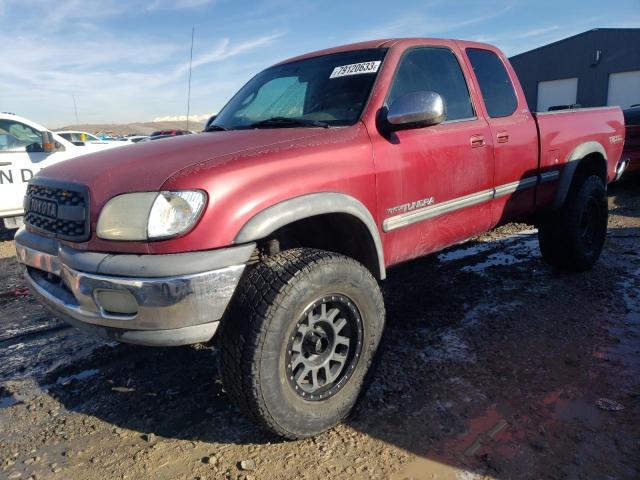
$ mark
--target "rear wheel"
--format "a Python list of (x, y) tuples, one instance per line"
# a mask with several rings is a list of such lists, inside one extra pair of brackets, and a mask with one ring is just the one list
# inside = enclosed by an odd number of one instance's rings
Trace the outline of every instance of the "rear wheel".
[(380, 339), (384, 323), (384, 305), (377, 282), (366, 268), (354, 260), (335, 253), (303, 248), (285, 251), (269, 257), (252, 268), (240, 286), (227, 317), (220, 327), (221, 367), (223, 383), (231, 398), (248, 416), (277, 434), (289, 438), (305, 438), (319, 433), (341, 422), (352, 409), (357, 399)]
[(591, 268), (600, 256), (606, 236), (608, 216), (608, 207), (605, 184), (598, 176), (590, 176), (581, 180), (577, 180), (570, 190), (564, 206), (557, 211), (552, 213), (539, 224), (539, 240), (541, 252), (545, 261), (555, 267), (578, 272), (585, 271)]

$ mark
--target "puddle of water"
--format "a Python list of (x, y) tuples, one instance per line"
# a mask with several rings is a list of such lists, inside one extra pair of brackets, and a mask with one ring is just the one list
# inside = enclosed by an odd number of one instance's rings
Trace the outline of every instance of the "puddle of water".
[(0, 381), (25, 379), (41, 377), (61, 366), (71, 364), (82, 358), (87, 357), (97, 348), (108, 344), (100, 339), (92, 337), (72, 329), (65, 329), (57, 331), (50, 335), (25, 339), (25, 340), (0, 349)]
[(607, 344), (594, 352), (595, 357), (630, 369), (636, 373), (640, 373), (640, 289), (636, 286), (640, 281), (640, 267), (626, 274), (622, 281), (617, 284), (622, 294), (622, 298), (626, 312), (616, 325), (608, 327), (609, 335), (616, 340), (616, 344)]
[(19, 401), (12, 395), (0, 398), (0, 409), (6, 408), (10, 407), (19, 403)]
[(478, 254), (491, 250), (507, 248), (511, 247), (519, 241), (524, 239), (528, 242), (533, 242), (537, 247), (537, 237), (531, 240), (531, 236), (537, 234), (537, 230), (534, 229), (530, 230), (526, 230), (510, 236), (497, 240), (481, 242), (472, 246), (464, 247), (464, 242), (460, 248), (453, 247), (448, 251), (437, 255), (438, 260), (442, 262), (454, 261), (474, 256)]
[[(527, 261), (533, 256), (538, 255), (538, 243), (537, 239), (529, 239), (523, 242), (505, 245), (505, 250), (491, 254), (482, 262), (472, 265), (462, 267), (461, 270), (467, 272), (472, 272), (484, 275), (486, 270), (491, 267), (500, 266), (511, 265)], [(527, 238), (522, 235), (521, 238)]]
[(443, 253), (437, 255), (438, 260), (442, 262), (454, 261), (474, 256), (480, 253), (490, 250), (494, 249), (496, 245), (487, 241), (486, 243), (480, 243), (476, 245), (469, 247), (454, 249), (454, 250)]
[(434, 341), (435, 345), (427, 347), (420, 355), (423, 361), (427, 362), (431, 362), (435, 361), (440, 362), (452, 361), (457, 362), (476, 362), (476, 357), (474, 353), (467, 344), (456, 331), (452, 330), (439, 334), (437, 339)]
[(66, 385), (72, 381), (76, 380), (79, 381), (85, 380), (96, 375), (100, 372), (98, 369), (88, 369), (69, 376), (59, 377), (56, 382), (59, 385)]
[(568, 399), (557, 398), (555, 402), (555, 406), (553, 415), (555, 419), (562, 421), (568, 421), (577, 420), (593, 428), (598, 427), (601, 422), (601, 418), (600, 413), (593, 404), (581, 399), (570, 400)]

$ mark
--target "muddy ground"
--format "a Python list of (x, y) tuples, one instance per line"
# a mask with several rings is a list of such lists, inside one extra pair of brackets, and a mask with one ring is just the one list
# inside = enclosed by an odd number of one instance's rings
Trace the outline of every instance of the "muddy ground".
[[(13, 244), (6, 235), (0, 246), (0, 478), (105, 479), (281, 478), (502, 479), (640, 479), (640, 181), (632, 180), (610, 188), (611, 214), (609, 236), (601, 261), (590, 273), (573, 275), (555, 272), (541, 262), (535, 233), (529, 226), (512, 224), (441, 253), (391, 270), (383, 287), (389, 318), (373, 385), (347, 423), (310, 441), (284, 442), (251, 425), (228, 401), (219, 380), (214, 349), (206, 346), (160, 349), (110, 344), (83, 335), (55, 320), (26, 293), (13, 256)], [(610, 404), (623, 410), (602, 409)]]

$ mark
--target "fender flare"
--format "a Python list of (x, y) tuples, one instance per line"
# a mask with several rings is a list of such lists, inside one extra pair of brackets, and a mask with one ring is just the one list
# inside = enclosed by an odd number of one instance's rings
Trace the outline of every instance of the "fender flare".
[(552, 205), (552, 209), (560, 208), (564, 203), (568, 194), (573, 178), (581, 159), (590, 154), (597, 153), (601, 155), (604, 159), (606, 172), (607, 158), (607, 154), (603, 146), (598, 141), (587, 141), (574, 148), (569, 156), (561, 173), (555, 198)]
[(375, 246), (378, 262), (378, 277), (383, 280), (386, 276), (386, 271), (381, 238), (375, 221), (369, 210), (360, 201), (353, 197), (345, 194), (332, 192), (324, 192), (303, 195), (286, 200), (266, 208), (255, 215), (246, 222), (237, 234), (234, 240), (236, 244), (253, 242), (264, 238), (280, 228), (299, 220), (325, 214), (340, 213), (350, 215), (358, 219), (367, 229)]

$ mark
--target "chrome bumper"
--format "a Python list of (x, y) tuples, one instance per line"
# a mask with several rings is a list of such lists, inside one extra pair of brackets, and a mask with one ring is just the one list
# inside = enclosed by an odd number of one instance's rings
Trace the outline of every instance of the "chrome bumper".
[[(204, 342), (212, 338), (245, 268), (244, 262), (207, 271), (173, 276), (136, 278), (83, 272), (72, 268), (63, 261), (65, 255), (55, 255), (43, 252), (22, 244), (16, 239), (17, 260), (25, 267), (25, 275), (33, 293), (39, 300), (71, 324), (81, 327), (89, 327), (102, 336), (125, 342), (152, 345), (177, 345)], [(129, 311), (110, 311), (103, 300), (104, 292), (127, 299)], [(150, 254), (145, 259), (155, 261)], [(162, 261), (162, 256), (157, 256), (157, 261)]]

